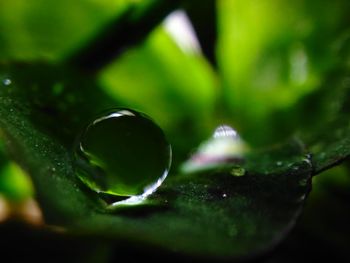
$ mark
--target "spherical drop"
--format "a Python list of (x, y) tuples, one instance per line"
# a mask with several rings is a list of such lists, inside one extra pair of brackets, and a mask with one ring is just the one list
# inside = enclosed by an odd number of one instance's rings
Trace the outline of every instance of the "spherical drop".
[(136, 196), (140, 195), (145, 196), (151, 194), (159, 187), (166, 177), (170, 168), (171, 162), (171, 147), (166, 138), (161, 128), (145, 114), (133, 110), (121, 108), (122, 109), (113, 109), (97, 117), (87, 126), (79, 136), (75, 145), (75, 159), (77, 174), (81, 181), (91, 189), (97, 192), (121, 196)]

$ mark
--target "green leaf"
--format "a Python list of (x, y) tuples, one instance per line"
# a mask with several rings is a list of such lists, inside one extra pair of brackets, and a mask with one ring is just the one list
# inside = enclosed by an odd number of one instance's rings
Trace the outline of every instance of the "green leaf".
[[(301, 105), (303, 99), (320, 90), (342, 58), (335, 47), (348, 31), (349, 24), (346, 11), (349, 7), (349, 1), (340, 0), (322, 4), (316, 1), (297, 1), (289, 2), (277, 0), (253, 1), (249, 3), (240, 0), (228, 1), (218, 1), (219, 35), (217, 52), (223, 87), (222, 103), (226, 105), (225, 110), (236, 119), (232, 120), (245, 139), (255, 145), (267, 145), (280, 142), (292, 135), (306, 124), (313, 125), (323, 118), (318, 107), (306, 105)], [(299, 111), (302, 106), (304, 111)], [(305, 111), (308, 106), (309, 110)]]
[[(350, 154), (350, 139), (349, 134), (350, 130), (349, 113), (350, 86), (349, 77), (349, 72), (350, 68), (347, 61), (350, 55), (349, 50), (349, 42), (350, 36), (347, 31), (337, 41), (334, 47), (335, 59), (334, 68), (325, 76), (322, 85), (314, 92), (303, 98), (298, 105), (298, 109), (300, 116), (304, 111), (304, 120), (303, 127), (299, 131), (299, 135), (313, 156), (314, 170), (315, 175), (339, 163), (347, 158)], [(308, 105), (313, 105), (312, 109)]]
[(33, 187), (31, 182), (27, 174), (23, 172), (21, 168), (14, 162), (8, 162), (5, 166), (1, 168), (0, 177), (0, 195), (3, 195), (10, 200), (15, 202), (19, 202), (27, 199), (33, 196)]
[(0, 54), (0, 60), (23, 60), (27, 61), (45, 58), (57, 60), (81, 44), (86, 39), (90, 37), (100, 30), (102, 26), (112, 20), (126, 9), (132, 1), (127, 0), (117, 1), (91, 1), (79, 0), (74, 2), (65, 0), (49, 3), (44, 0), (27, 1), (16, 0), (12, 1), (1, 1), (0, 6), (0, 37), (1, 41)]
[(23, 170), (15, 163), (9, 160), (4, 151), (4, 146), (2, 141), (0, 141), (0, 196), (4, 197), (10, 200), (15, 202), (19, 202), (27, 199), (28, 198), (33, 196), (33, 186), (27, 174), (23, 172)]
[[(350, 155), (350, 126), (347, 109), (346, 108), (344, 113), (344, 109), (337, 112), (337, 116), (335, 116), (326, 122), (324, 122), (322, 127), (318, 130), (304, 134), (304, 139), (305, 143), (309, 146), (310, 151), (313, 155), (314, 173), (317, 174), (334, 166), (338, 164), (347, 159)], [(343, 102), (347, 104), (338, 103), (343, 107), (347, 108), (348, 102)], [(348, 101), (349, 95), (348, 93), (345, 100)]]
[[(239, 259), (259, 255), (277, 244), (293, 225), (302, 207), (310, 187), (311, 165), (304, 157), (302, 149), (284, 151), (285, 148), (268, 152), (258, 152), (247, 160), (248, 173), (242, 177), (235, 177), (228, 173), (215, 173), (200, 177), (177, 177), (174, 170), (164, 185), (149, 201), (155, 205), (148, 207), (121, 209), (111, 214), (100, 197), (86, 189), (77, 178), (72, 161), (71, 145), (77, 134), (80, 124), (91, 118), (90, 114), (108, 105), (110, 101), (91, 79), (74, 71), (55, 66), (34, 64), (7, 66), (3, 69), (4, 75), (11, 76), (12, 83), (0, 89), (0, 126), (7, 147), (15, 159), (31, 176), (35, 187), (37, 198), (44, 213), (46, 222), (67, 228), (68, 232), (83, 236), (107, 238), (112, 242), (127, 242), (136, 248), (140, 244), (149, 246), (155, 250), (176, 251), (181, 254), (218, 259)], [(281, 168), (275, 164), (273, 169), (266, 170), (265, 166), (271, 166), (276, 160), (275, 156), (282, 157), (282, 151), (290, 162)], [(57, 87), (58, 83), (64, 86)]]
[(281, 142), (297, 134), (313, 157), (314, 175), (337, 164), (349, 156), (349, 95), (349, 63), (349, 37), (347, 13), (349, 2), (341, 0), (323, 5), (316, 2), (293, 1), (289, 3), (278, 0), (257, 1), (248, 4), (243, 1), (236, 0), (231, 2), (218, 0), (219, 30), (218, 59), (223, 82), (222, 93), (222, 101), (229, 116), (236, 116), (231, 121), (249, 143), (255, 146), (268, 145)]

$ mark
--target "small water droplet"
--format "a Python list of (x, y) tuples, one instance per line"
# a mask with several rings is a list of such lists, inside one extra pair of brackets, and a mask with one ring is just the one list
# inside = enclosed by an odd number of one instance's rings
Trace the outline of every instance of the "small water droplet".
[(305, 153), (305, 157), (307, 160), (311, 160), (312, 156), (312, 154), (311, 153), (307, 153), (306, 155)]
[(81, 181), (94, 191), (114, 195), (129, 197), (130, 202), (120, 201), (124, 204), (134, 204), (135, 200), (139, 201), (151, 194), (159, 187), (166, 177), (170, 168), (171, 158), (171, 148), (165, 137), (163, 131), (147, 116), (134, 110), (124, 109), (114, 109), (99, 116), (89, 124), (79, 136), (75, 148), (75, 155), (77, 174)]
[(277, 161), (276, 164), (278, 166), (282, 166), (283, 164), (283, 162), (281, 161)]
[(214, 132), (213, 137), (216, 138), (225, 138), (229, 137), (234, 138), (234, 139), (238, 137), (238, 133), (231, 127), (227, 125), (219, 125)]
[(244, 176), (246, 171), (243, 167), (235, 167), (231, 169), (231, 174), (234, 176), (241, 177), (239, 176)]
[(11, 79), (7, 78), (6, 78), (4, 79), (3, 79), (2, 83), (4, 84), (2, 85), (8, 86), (12, 84), (12, 83)]
[(307, 179), (303, 179), (299, 181), (299, 185), (303, 187), (307, 185), (308, 180)]
[(307, 158), (305, 158), (304, 157), (303, 162), (310, 166), (312, 166), (312, 164), (311, 159)]
[(227, 194), (225, 193), (221, 196), (224, 198), (228, 197), (227, 196)]
[(301, 195), (298, 199), (298, 202), (302, 202), (306, 199), (306, 195), (305, 194)]
[(51, 168), (52, 172), (55, 172), (57, 170), (55, 169), (57, 168), (53, 167)]

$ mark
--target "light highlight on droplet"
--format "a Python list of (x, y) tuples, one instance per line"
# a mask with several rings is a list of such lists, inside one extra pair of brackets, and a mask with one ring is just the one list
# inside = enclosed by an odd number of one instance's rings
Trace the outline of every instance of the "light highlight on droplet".
[(3, 85), (8, 86), (12, 84), (12, 83), (11, 79), (7, 78), (6, 78), (2, 80)]
[(131, 198), (119, 202), (125, 204), (133, 204), (141, 201), (156, 190), (164, 180), (169, 172), (171, 161), (171, 148), (165, 137), (163, 132), (147, 115), (128, 109), (113, 109), (95, 118), (84, 130), (79, 136), (75, 146), (75, 160), (78, 176), (82, 182), (95, 192), (121, 196)]

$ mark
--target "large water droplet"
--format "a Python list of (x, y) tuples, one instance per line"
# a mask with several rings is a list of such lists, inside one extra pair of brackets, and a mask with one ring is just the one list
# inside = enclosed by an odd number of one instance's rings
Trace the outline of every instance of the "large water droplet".
[(141, 113), (127, 109), (114, 109), (99, 116), (89, 124), (78, 138), (75, 148), (75, 157), (77, 169), (77, 173), (82, 182), (96, 192), (122, 196), (131, 196), (133, 201), (137, 197), (143, 198), (154, 192), (161, 184), (168, 174), (171, 162), (171, 148), (165, 137), (163, 131), (147, 116)]

